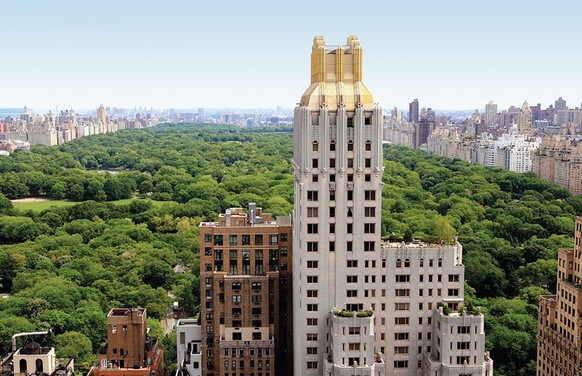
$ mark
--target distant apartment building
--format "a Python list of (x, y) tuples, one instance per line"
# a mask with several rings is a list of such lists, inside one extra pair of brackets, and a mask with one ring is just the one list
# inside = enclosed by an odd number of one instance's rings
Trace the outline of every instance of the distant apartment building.
[(107, 314), (107, 349), (106, 354), (100, 355), (98, 364), (89, 371), (88, 376), (164, 376), (164, 360), (163, 351), (158, 345), (157, 340), (151, 339), (148, 333), (146, 308), (114, 308)]
[(292, 286), (291, 282), (292, 262), (291, 216), (273, 217), (254, 204), (249, 204), (248, 212), (244, 212), (242, 208), (232, 208), (221, 214), (218, 222), (202, 222), (199, 228), (201, 254), (200, 260), (201, 298), (201, 330), (202, 376), (241, 375), (270, 376), (289, 373), (293, 369), (292, 356)]
[(123, 118), (109, 119), (106, 110), (102, 104), (96, 111), (96, 116), (80, 116), (73, 110), (65, 110), (55, 114), (50, 111), (45, 115), (33, 114), (25, 107), (23, 112), (19, 114), (17, 118), (0, 123), (0, 140), (26, 141), (31, 145), (42, 145), (49, 146), (60, 145), (75, 139), (91, 135), (116, 132), (123, 129), (154, 126), (158, 124), (158, 119), (154, 117), (149, 117), (145, 119), (128, 120)]
[(563, 249), (559, 251), (558, 258), (557, 289), (556, 295), (546, 296), (541, 296), (539, 300), (538, 323), (537, 370), (537, 376), (557, 376), (582, 375), (582, 317), (580, 313), (582, 309), (582, 217), (576, 217), (576, 224), (574, 249)]
[(494, 104), (491, 100), (487, 105), (486, 103), (484, 118), (485, 125), (488, 126), (496, 125), (498, 123), (497, 114), (497, 104)]
[(419, 120), (419, 103), (418, 99), (414, 99), (414, 101), (410, 102), (409, 105), (408, 122), (411, 123), (417, 123)]
[(456, 130), (452, 129), (443, 128), (437, 130), (428, 138), (427, 145), (427, 150), (429, 154), (441, 155), (452, 158), (458, 158), (471, 163), (480, 164), (498, 167), (510, 171), (522, 173), (532, 170), (532, 161), (531, 157), (532, 153), (538, 146), (537, 141), (530, 141), (526, 139), (525, 135), (519, 134), (503, 134), (496, 140), (490, 139), (486, 134), (482, 134), (477, 138), (461, 136)]
[(385, 141), (397, 145), (401, 145), (415, 149), (416, 139), (416, 125), (405, 120), (398, 120), (397, 118), (391, 117), (384, 122), (383, 129), (383, 141)]
[(558, 137), (542, 139), (541, 146), (532, 154), (532, 171), (538, 175), (541, 179), (551, 182), (566, 188), (574, 195), (582, 195), (582, 144), (575, 145), (569, 140)]

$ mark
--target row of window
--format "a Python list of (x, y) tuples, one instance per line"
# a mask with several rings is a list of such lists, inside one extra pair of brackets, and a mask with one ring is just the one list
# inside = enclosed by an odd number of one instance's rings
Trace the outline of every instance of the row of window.
[[(265, 369), (266, 368), (270, 368), (270, 360), (265, 360), (263, 363), (263, 360), (257, 360), (255, 363), (255, 360), (250, 360), (249, 363), (249, 367), (252, 368), (262, 369), (264, 364)], [(224, 363), (224, 368), (227, 369), (233, 369), (231, 370), (237, 369), (237, 361), (233, 360), (231, 361), (225, 360)], [(245, 361), (241, 359), (238, 363), (238, 366), (241, 370), (245, 368)]]
[[(230, 260), (237, 260), (240, 253), (242, 260), (250, 260), (251, 256), (251, 249), (243, 249), (241, 250), (229, 250), (228, 252)], [(281, 257), (288, 257), (288, 246), (281, 246), (280, 248), (270, 249), (269, 248), (268, 253), (270, 259), (277, 258), (280, 251)], [(223, 260), (224, 250), (222, 249), (214, 249), (211, 247), (205, 247), (205, 256), (212, 256), (214, 252), (214, 259), (218, 261)], [(263, 253), (268, 251), (266, 249), (256, 249), (254, 253), (255, 260), (263, 260)]]
[[(396, 267), (399, 268), (403, 267), (408, 268), (410, 267), (410, 261), (409, 259), (405, 259), (403, 264), (402, 259), (397, 259), (396, 262)], [(440, 257), (437, 261), (437, 267), (442, 267), (443, 260)], [(419, 267), (424, 267), (424, 259), (422, 258), (420, 259), (419, 260)], [(429, 259), (429, 263), (428, 267), (433, 267), (434, 265), (434, 261), (433, 259)]]
[[(314, 170), (319, 168), (319, 159), (317, 158), (312, 158), (312, 161), (311, 166)], [(336, 158), (330, 158), (329, 161), (329, 168), (336, 168)], [(348, 158), (347, 161), (347, 168), (354, 168), (354, 159), (352, 158)], [(371, 158), (365, 158), (365, 168), (371, 168)]]
[[(365, 147), (365, 151), (371, 151), (372, 145), (372, 141), (368, 140), (364, 143)], [(313, 141), (312, 146), (312, 151), (316, 152), (319, 151), (319, 141)], [(336, 151), (336, 142), (332, 140), (329, 145), (330, 151)], [(347, 146), (349, 151), (353, 151), (353, 141), (349, 140)], [(348, 121), (347, 126), (349, 127), (353, 127), (353, 118), (347, 118)], [(371, 118), (365, 118), (365, 125), (371, 125)], [(335, 118), (330, 117), (330, 125), (335, 125)], [(312, 121), (312, 125), (318, 125), (318, 121)]]
[[(255, 356), (259, 357), (266, 356), (270, 356), (271, 352), (271, 348), (248, 348), (250, 349), (242, 348), (224, 348), (223, 351), (224, 356), (229, 356), (235, 357), (237, 356), (242, 357), (246, 356), (247, 351), (249, 356), (253, 357)], [(207, 356), (212, 357), (212, 354)], [(207, 351), (212, 351), (211, 349)]]
[[(307, 252), (319, 252), (319, 243), (316, 241), (307, 241)], [(364, 241), (363, 244), (364, 245), (363, 250), (366, 252), (373, 252), (375, 249), (375, 241)], [(346, 252), (353, 252), (353, 241), (346, 241)], [(329, 241), (329, 252), (335, 252), (335, 241)], [(374, 268), (375, 266), (375, 260), (374, 262)]]
[[(240, 244), (238, 241), (238, 235), (232, 234), (228, 236), (228, 246), (247, 245), (251, 245), (251, 234), (242, 234)], [(221, 246), (224, 245), (224, 241), (225, 235), (219, 234), (213, 235), (207, 232), (204, 236), (204, 242), (208, 243), (212, 243), (217, 246)], [(288, 241), (288, 233), (283, 233), (279, 234), (268, 234), (268, 245), (277, 245), (279, 242), (279, 237), (281, 242), (285, 242)], [(253, 245), (264, 245), (264, 235), (260, 234), (254, 234), (254, 241)]]
[[(395, 289), (395, 296), (398, 297), (406, 297), (410, 296), (410, 289)], [(457, 288), (452, 288), (447, 290), (447, 295), (450, 296), (459, 296), (459, 289)], [(442, 296), (442, 290), (443, 289), (440, 288), (436, 289), (436, 296)], [(427, 289), (428, 295), (429, 296), (433, 296), (433, 289), (431, 288)], [(418, 291), (418, 295), (420, 296), (424, 296), (424, 289), (419, 289)]]
[[(319, 201), (318, 192), (317, 190), (308, 190), (307, 193), (307, 201), (310, 201), (315, 202)], [(372, 201), (376, 200), (376, 191), (374, 190), (365, 190), (364, 193), (364, 199), (367, 201)], [(347, 191), (350, 192), (352, 191)]]

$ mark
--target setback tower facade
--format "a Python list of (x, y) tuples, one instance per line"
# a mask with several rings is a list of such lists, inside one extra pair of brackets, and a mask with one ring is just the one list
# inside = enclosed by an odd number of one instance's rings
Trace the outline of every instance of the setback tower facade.
[[(358, 37), (348, 36), (346, 45), (333, 46), (325, 45), (323, 38), (318, 36), (314, 38), (311, 59), (311, 82), (294, 111), (294, 183), (295, 192), (293, 236), (295, 254), (293, 258), (295, 298), (293, 304), (294, 338), (294, 367), (297, 375), (322, 375), (324, 354), (332, 345), (332, 334), (328, 329), (346, 330), (342, 322), (336, 323), (329, 314), (334, 310), (362, 312), (370, 308), (370, 301), (364, 297), (364, 279), (354, 283), (348, 279), (355, 271), (375, 259), (380, 247), (382, 172), (382, 110), (362, 81), (362, 51)], [(352, 318), (360, 324), (371, 342), (351, 352), (352, 364), (373, 361), (374, 355), (372, 319), (368, 318)]]
[(311, 60), (311, 82), (294, 112), (294, 186), (293, 243), (293, 363), (295, 376), (384, 376), (388, 375), (427, 376), (447, 376), (451, 375), (493, 376), (493, 364), (485, 350), (483, 316), (476, 310), (463, 308), (464, 288), (464, 269), (461, 244), (381, 243), (381, 211), (383, 163), (382, 148), (382, 111), (362, 81), (362, 50), (356, 37), (350, 36), (345, 45), (326, 46), (322, 37), (314, 37)]

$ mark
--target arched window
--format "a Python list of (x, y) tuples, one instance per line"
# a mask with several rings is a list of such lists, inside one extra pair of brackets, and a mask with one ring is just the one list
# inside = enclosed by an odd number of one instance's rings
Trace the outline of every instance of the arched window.
[(36, 362), (36, 373), (40, 373), (43, 372), (43, 363), (42, 359), (37, 359)]
[(20, 370), (21, 373), (26, 372), (27, 372), (27, 361), (25, 359), (21, 359), (19, 362)]

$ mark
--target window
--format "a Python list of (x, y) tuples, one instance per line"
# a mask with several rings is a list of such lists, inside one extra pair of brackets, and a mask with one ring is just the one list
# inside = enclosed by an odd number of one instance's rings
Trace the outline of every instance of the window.
[(263, 235), (255, 235), (255, 245), (263, 245)]
[(240, 290), (242, 286), (241, 282), (233, 282), (231, 286), (232, 288), (232, 290)]
[(449, 274), (448, 277), (448, 281), (451, 282), (459, 282), (460, 280), (460, 275), (458, 274)]
[(309, 311), (316, 312), (318, 309), (318, 304), (307, 304), (307, 311)]
[(364, 210), (365, 217), (375, 217), (376, 212), (376, 208), (374, 207), (365, 207), (365, 212)]
[(278, 243), (278, 235), (276, 234), (270, 234), (269, 237), (269, 245), (277, 245)]
[(360, 351), (360, 343), (349, 343), (348, 349), (350, 350), (348, 351)]
[(318, 362), (316, 361), (307, 361), (306, 368), (309, 369), (317, 369), (318, 367)]
[(280, 240), (281, 242), (285, 242), (288, 240), (288, 236), (287, 233), (281, 233), (280, 236)]
[(457, 333), (460, 334), (469, 334), (470, 332), (470, 326), (460, 326), (458, 327), (457, 328)]
[(318, 224), (307, 224), (307, 233), (310, 234), (317, 234), (318, 232)]
[(308, 207), (307, 210), (307, 217), (310, 218), (314, 218), (318, 217), (318, 208), (316, 207)]
[(397, 310), (405, 311), (409, 310), (410, 304), (411, 303), (395, 303), (395, 310), (399, 311)]
[(313, 159), (312, 160), (312, 168), (317, 169), (318, 167), (318, 160), (319, 159), (315, 158)]
[(400, 333), (396, 332), (398, 333), (394, 333), (394, 339), (395, 341), (400, 340), (408, 340), (409, 338), (409, 333), (405, 332)]
[(336, 146), (335, 141), (332, 141), (330, 144), (330, 151), (334, 151), (336, 150)]
[(204, 235), (204, 241), (207, 242), (211, 242), (212, 240), (212, 235), (207, 233), (207, 234)]
[(331, 168), (335, 168), (336, 166), (336, 159), (334, 158), (330, 158), (329, 163), (329, 167)]
[(232, 339), (235, 340), (242, 340), (242, 333), (238, 332), (234, 332), (232, 335)]
[(318, 201), (318, 191), (317, 191), (309, 190), (311, 191), (307, 191), (307, 201)]
[(318, 242), (316, 241), (308, 241), (307, 244), (307, 252), (317, 252), (318, 250)]
[(262, 283), (260, 282), (252, 282), (252, 284), (251, 285), (253, 290), (261, 290), (262, 286)]
[(372, 201), (376, 199), (376, 191), (374, 190), (365, 190), (365, 200), (370, 201)]
[(261, 295), (252, 295), (251, 299), (253, 303), (260, 303), (261, 301)]
[(214, 235), (214, 245), (221, 246), (223, 245), (223, 236), (221, 235)]
[(335, 223), (330, 223), (329, 226), (329, 233), (333, 234), (334, 232), (335, 234)]
[(237, 244), (237, 235), (229, 235), (229, 246), (236, 246)]
[(371, 158), (366, 158), (365, 161), (365, 167), (367, 168), (371, 168)]
[(364, 233), (371, 234), (375, 233), (375, 223), (365, 223), (364, 226)]
[(307, 347), (307, 354), (309, 355), (313, 355), (317, 354), (317, 347)]
[(318, 283), (318, 276), (307, 276), (307, 283)]
[(347, 227), (346, 230), (348, 234), (351, 234), (353, 231), (353, 224), (351, 223), (347, 223)]
[(348, 275), (347, 278), (347, 283), (357, 283), (358, 279), (358, 276), (356, 275)]
[(307, 318), (306, 320), (307, 326), (317, 326), (318, 324), (318, 319), (316, 318)]
[(330, 217), (335, 217), (335, 207), (330, 207), (329, 209), (329, 213)]
[(307, 297), (312, 298), (317, 298), (318, 296), (318, 290), (307, 290)]
[(113, 325), (112, 328), (112, 333), (115, 334), (117, 333), (117, 325)]
[(464, 364), (465, 363), (469, 364), (469, 361), (470, 357), (468, 356), (457, 356), (457, 364), (460, 365)]
[(242, 296), (240, 295), (233, 295), (232, 298), (232, 302), (236, 304), (240, 303), (242, 300)]
[(394, 363), (394, 368), (408, 368), (408, 361), (406, 360), (395, 360)]
[(287, 257), (288, 253), (288, 250), (287, 246), (281, 246), (280, 249), (280, 253), (281, 257)]
[(307, 268), (318, 268), (318, 261), (310, 260), (311, 261), (307, 261)]
[(351, 241), (347, 241), (346, 244), (346, 251), (348, 252), (352, 252), (353, 250), (353, 242)]
[(349, 327), (349, 332), (348, 330), (349, 335), (360, 335), (360, 327)]
[(405, 283), (410, 282), (410, 275), (396, 275), (395, 278), (395, 282), (398, 283)]
[(358, 266), (358, 260), (347, 260), (347, 267), (350, 268), (357, 268)]
[(408, 346), (395, 346), (394, 349), (394, 354), (408, 354)]
[(358, 293), (357, 295), (357, 290), (347, 290), (346, 293), (348, 298), (351, 297), (357, 297)]
[(347, 150), (349, 151), (353, 151), (353, 142), (351, 141), (349, 141), (347, 146)]
[(365, 151), (371, 151), (372, 144), (371, 141), (366, 141), (365, 146)]
[(457, 349), (460, 350), (466, 350), (470, 349), (470, 342), (457, 342)]
[(395, 292), (395, 296), (399, 297), (403, 297), (411, 295), (410, 294), (410, 290), (408, 289), (396, 289)]
[(349, 168), (353, 168), (353, 158), (348, 158), (347, 161), (347, 167)]
[(394, 319), (395, 325), (409, 325), (409, 318), (407, 317), (395, 317)]
[(307, 341), (317, 341), (317, 335), (318, 337), (317, 333), (307, 333)]
[(448, 296), (459, 296), (459, 289), (448, 289)]
[(352, 201), (353, 199), (353, 192), (354, 191), (351, 190), (347, 191), (347, 199), (348, 201)]
[(329, 252), (335, 252), (335, 243), (334, 241), (330, 241), (329, 244)]
[(317, 150), (318, 152), (318, 142), (316, 141), (315, 140), (312, 144), (312, 151), (316, 152)]

